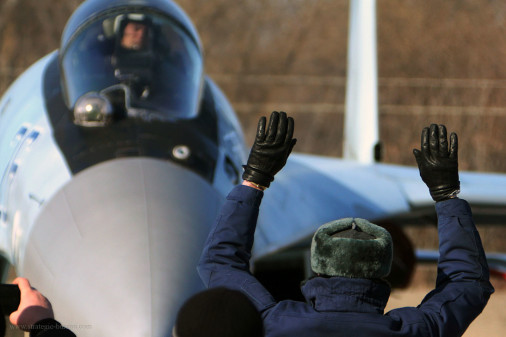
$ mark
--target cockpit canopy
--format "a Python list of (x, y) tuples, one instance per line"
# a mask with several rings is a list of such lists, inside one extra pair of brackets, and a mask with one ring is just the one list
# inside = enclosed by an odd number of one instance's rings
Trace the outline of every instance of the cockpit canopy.
[(87, 95), (100, 95), (107, 98), (114, 108), (115, 114), (121, 114), (127, 117), (168, 120), (186, 119), (195, 117), (198, 112), (203, 82), (203, 61), (199, 47), (186, 30), (168, 17), (156, 12), (129, 12), (121, 13), (116, 11), (97, 17), (81, 27), (60, 52), (60, 66), (65, 102), (68, 108), (74, 110), (77, 101), (84, 101), (85, 106), (83, 111), (87, 111), (86, 100)]

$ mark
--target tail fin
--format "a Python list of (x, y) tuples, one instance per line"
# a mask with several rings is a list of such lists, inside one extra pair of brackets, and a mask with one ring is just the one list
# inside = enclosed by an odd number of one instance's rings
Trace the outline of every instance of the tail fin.
[(346, 100), (343, 158), (369, 164), (379, 159), (378, 102), (378, 88), (376, 30), (376, 0), (350, 0), (349, 34), (348, 49), (348, 66)]

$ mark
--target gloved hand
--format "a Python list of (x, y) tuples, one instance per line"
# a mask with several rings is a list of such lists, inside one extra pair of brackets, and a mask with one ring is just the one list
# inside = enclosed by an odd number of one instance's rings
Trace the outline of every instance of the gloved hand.
[(270, 118), (268, 127), (266, 131), (266, 117), (261, 117), (258, 124), (256, 137), (253, 145), (246, 165), (243, 166), (245, 170), (242, 176), (243, 179), (264, 187), (269, 187), (270, 183), (274, 180), (274, 176), (286, 163), (286, 161), (297, 140), (293, 138), (294, 126), (293, 118), (287, 116), (285, 112), (281, 112), (273, 111)]
[(431, 124), (430, 128), (426, 127), (423, 129), (421, 137), (421, 151), (416, 149), (413, 150), (419, 169), (421, 178), (429, 188), (431, 196), (436, 202), (446, 200), (455, 196), (459, 192), (460, 186), (458, 171), (458, 141), (456, 133), (452, 133), (450, 137), (450, 146), (448, 146), (446, 126), (442, 125)]

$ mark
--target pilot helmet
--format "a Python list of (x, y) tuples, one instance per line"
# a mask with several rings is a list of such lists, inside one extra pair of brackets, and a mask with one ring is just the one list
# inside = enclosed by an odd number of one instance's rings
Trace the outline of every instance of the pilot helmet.
[(147, 15), (140, 13), (130, 13), (128, 14), (124, 14), (118, 15), (114, 21), (114, 29), (118, 46), (130, 50), (140, 50), (146, 48), (149, 40), (151, 21)]

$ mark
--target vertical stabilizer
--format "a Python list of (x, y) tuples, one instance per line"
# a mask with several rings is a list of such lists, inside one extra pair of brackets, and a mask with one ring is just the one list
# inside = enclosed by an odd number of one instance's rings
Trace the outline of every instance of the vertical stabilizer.
[(375, 159), (375, 147), (379, 141), (378, 130), (377, 56), (376, 37), (376, 0), (350, 0), (349, 34), (348, 49), (348, 65), (346, 102), (343, 158), (358, 161), (362, 163), (372, 163)]

